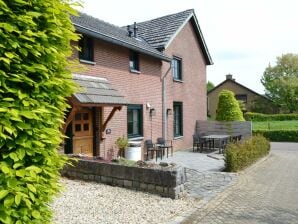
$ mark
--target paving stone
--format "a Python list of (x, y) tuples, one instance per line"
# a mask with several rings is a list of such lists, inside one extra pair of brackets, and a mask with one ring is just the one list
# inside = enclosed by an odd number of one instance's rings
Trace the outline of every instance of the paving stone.
[[(210, 223), (241, 224), (260, 223), (287, 224), (298, 223), (298, 196), (297, 192), (298, 186), (298, 143), (272, 143), (272, 151), (269, 157), (244, 171), (237, 176), (238, 181), (234, 185), (220, 192), (207, 203), (201, 207), (181, 223), (192, 223), (197, 224)], [(200, 194), (204, 193), (203, 191), (193, 190), (195, 193)], [(226, 179), (236, 179), (232, 175)], [(204, 197), (211, 196), (207, 193)], [(192, 173), (193, 177), (196, 174)]]

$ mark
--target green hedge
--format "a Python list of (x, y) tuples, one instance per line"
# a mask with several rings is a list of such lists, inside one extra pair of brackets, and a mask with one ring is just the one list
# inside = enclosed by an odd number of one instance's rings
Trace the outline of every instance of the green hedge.
[(68, 107), (67, 103), (75, 88), (70, 69), (74, 64), (68, 61), (72, 54), (71, 42), (77, 41), (78, 37), (70, 19), (70, 14), (76, 13), (67, 0), (36, 0), (32, 1), (22, 0), (0, 0), (0, 83), (0, 206), (0, 224), (47, 224), (52, 222), (52, 212), (49, 206), (54, 194), (60, 191), (60, 170), (67, 160), (65, 156), (61, 156), (57, 151), (63, 138), (61, 127)]
[(247, 112), (244, 116), (246, 121), (277, 121), (294, 120), (298, 120), (298, 114), (263, 114), (259, 113)]
[(254, 136), (248, 140), (243, 141), (243, 142), (228, 144), (227, 148), (225, 152), (225, 161), (226, 171), (231, 172), (235, 172), (241, 170), (246, 167), (247, 167), (255, 162), (260, 158), (263, 157), (269, 153), (270, 149), (270, 142), (264, 137), (260, 135), (256, 135), (258, 136)]
[(271, 141), (282, 142), (298, 142), (298, 130), (254, 130), (253, 133), (255, 135), (261, 134), (262, 135)]

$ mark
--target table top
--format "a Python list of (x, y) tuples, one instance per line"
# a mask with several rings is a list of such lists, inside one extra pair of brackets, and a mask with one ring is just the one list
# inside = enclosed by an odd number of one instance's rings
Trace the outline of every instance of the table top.
[(219, 139), (223, 139), (228, 138), (231, 136), (229, 135), (225, 135), (214, 134), (210, 135), (203, 136), (200, 138), (204, 138)]

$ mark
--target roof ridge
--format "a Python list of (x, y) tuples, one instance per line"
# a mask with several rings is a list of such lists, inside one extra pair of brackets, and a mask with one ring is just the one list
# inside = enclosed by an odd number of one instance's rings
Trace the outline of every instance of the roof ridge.
[(172, 16), (184, 13), (189, 11), (190, 12), (194, 13), (194, 9), (186, 9), (188, 10), (184, 10), (176, 13), (173, 13), (166, 15), (155, 18), (140, 22), (137, 22), (137, 24), (139, 24), (149, 22), (154, 20), (161, 19), (163, 18)]
[(106, 21), (93, 16), (84, 12), (79, 12), (78, 16), (75, 17), (80, 17), (81, 14), (85, 16), (93, 19), (94, 20), (98, 20), (100, 22), (104, 23), (113, 27), (119, 29), (123, 31), (127, 31), (121, 27)]

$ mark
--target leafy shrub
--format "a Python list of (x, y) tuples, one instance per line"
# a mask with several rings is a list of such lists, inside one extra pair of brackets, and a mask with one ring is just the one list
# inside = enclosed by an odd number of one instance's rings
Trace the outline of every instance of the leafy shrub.
[(282, 142), (298, 142), (298, 130), (254, 130), (253, 133), (255, 135), (261, 134), (262, 135), (271, 141)]
[(219, 99), (217, 109), (216, 120), (221, 121), (244, 121), (243, 115), (238, 102), (235, 98), (234, 95), (234, 93), (228, 90), (222, 90), (219, 95)]
[(255, 162), (260, 158), (263, 157), (269, 153), (270, 149), (270, 143), (267, 139), (260, 135), (256, 135), (258, 136), (254, 136), (248, 140), (241, 142), (228, 144), (225, 153), (225, 161), (226, 171), (233, 172), (235, 172), (247, 167)]
[(264, 114), (258, 113), (248, 112), (244, 114), (246, 120), (251, 121), (277, 121), (294, 120), (298, 120), (298, 114)]
[(25, 1), (20, 0), (16, 1), (0, 0), (0, 12), (1, 16), (0, 29), (0, 117), (0, 146), (1, 150), (0, 159), (0, 223), (32, 224), (37, 223), (49, 223), (52, 215), (48, 205), (55, 193), (59, 191), (60, 187), (58, 183), (60, 170), (66, 161), (66, 158), (59, 155), (57, 149), (62, 139), (60, 129), (67, 106), (66, 99), (75, 91), (70, 71), (66, 69), (69, 64), (67, 60), (71, 53), (70, 41), (76, 41), (78, 36), (74, 34), (74, 29), (69, 17), (69, 13), (75, 13), (67, 1), (61, 0)]
[(118, 137), (116, 141), (115, 142), (115, 143), (119, 149), (119, 156), (124, 157), (125, 150), (128, 146), (128, 139), (126, 137), (122, 136), (123, 137)]

